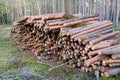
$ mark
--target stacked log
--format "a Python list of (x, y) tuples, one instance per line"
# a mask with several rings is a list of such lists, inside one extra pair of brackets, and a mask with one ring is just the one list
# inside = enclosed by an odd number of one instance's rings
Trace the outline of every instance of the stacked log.
[[(70, 30), (66, 31), (66, 35), (62, 30), (61, 33), (61, 38), (67, 38), (69, 39), (65, 42), (66, 41), (62, 39), (61, 43), (65, 45), (62, 50), (61, 53), (65, 54), (64, 53), (64, 51), (66, 51), (65, 53), (66, 54), (61, 57), (68, 56), (70, 57), (65, 58), (61, 58), (63, 61), (70, 60), (68, 61), (75, 60), (71, 63), (67, 65), (71, 65), (74, 68), (76, 68), (80, 70), (80, 71), (91, 72), (97, 70), (98, 70), (97, 67), (102, 67), (104, 66), (104, 68), (109, 67), (112, 69), (112, 67), (119, 66), (119, 60), (111, 61), (110, 59), (111, 65), (103, 65), (104, 62), (105, 64), (105, 61), (109, 63), (109, 59), (113, 58), (115, 59), (119, 59), (119, 55), (113, 55), (113, 53), (118, 53), (120, 52), (119, 49), (120, 47), (116, 47), (119, 46), (119, 42), (114, 38), (120, 33), (118, 31), (114, 31), (112, 25), (113, 24), (109, 21), (103, 21), (99, 22), (96, 22), (92, 24), (88, 25), (85, 27), (79, 28), (81, 27), (69, 29)], [(100, 70), (101, 74), (101, 76), (104, 76), (108, 77), (109, 76), (105, 74), (103, 75), (103, 73), (107, 73), (105, 71), (103, 72), (99, 69)], [(113, 49), (113, 50), (111, 49), (112, 47)], [(110, 48), (109, 50), (107, 49)], [(113, 46), (117, 46), (115, 47)], [(67, 48), (68, 47), (70, 48)], [(115, 63), (116, 62), (118, 63)]]
[[(68, 20), (68, 15), (64, 14), (45, 14), (47, 15), (35, 16), (28, 16), (21, 20), (17, 21), (15, 21), (13, 26), (11, 30), (11, 36), (15, 41), (18, 45), (22, 46), (22, 48), (31, 50), (38, 58), (46, 60), (50, 60), (52, 59), (57, 60), (57, 62), (67, 63), (65, 64), (68, 66), (74, 68), (81, 71), (88, 72), (92, 72), (98, 70), (100, 71), (101, 76), (105, 76), (107, 77), (112, 76), (119, 73), (120, 72), (118, 66), (120, 66), (120, 49), (119, 51), (120, 46), (119, 42), (116, 39), (119, 34), (119, 32), (118, 31), (114, 31), (113, 26), (111, 21), (98, 21), (99, 18), (98, 15), (82, 17), (83, 16), (77, 17), (79, 16), (69, 15), (70, 17)], [(112, 73), (110, 73), (114, 70), (112, 69), (117, 70), (119, 71)]]

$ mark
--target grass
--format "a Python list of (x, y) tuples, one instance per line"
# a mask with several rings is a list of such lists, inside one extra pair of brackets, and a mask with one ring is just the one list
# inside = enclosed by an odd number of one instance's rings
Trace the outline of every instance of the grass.
[(8, 28), (6, 27), (11, 27), (12, 24), (3, 24), (1, 25), (0, 23), (0, 27), (3, 27)]
[[(9, 39), (9, 30), (7, 29), (2, 29), (2, 31), (0, 31), (0, 80), (3, 76), (7, 76), (9, 74), (18, 73), (24, 68), (28, 68), (29, 70), (29, 68), (33, 70), (33, 74), (35, 74), (35, 72), (41, 69), (44, 70), (45, 70), (49, 67), (44, 66), (46, 65), (38, 64), (34, 58), (35, 57), (30, 56), (32, 55), (27, 54), (27, 55), (22, 52), (17, 46), (13, 45), (13, 40), (11, 39)], [(18, 76), (16, 74), (15, 77), (12, 78), (15, 78)], [(5, 80), (7, 80), (6, 78)]]
[[(41, 64), (45, 62), (39, 61), (41, 60), (34, 59), (36, 58), (32, 56), (31, 53), (28, 53), (24, 52), (19, 48), (17, 46), (13, 44), (13, 40), (9, 38), (9, 29), (6, 27), (2, 27), (0, 32), (0, 80), (47, 80), (45, 79), (52, 80), (74, 80), (72, 79), (77, 80), (86, 80), (91, 77), (91, 74), (81, 73), (71, 69), (64, 66), (59, 67), (54, 69), (50, 71), (48, 69), (52, 68), (51, 67), (47, 65), (43, 64)], [(108, 78), (104, 77), (103, 77), (99, 80), (120, 80), (120, 76), (118, 74), (117, 76)], [(42, 63), (39, 63), (40, 62), (42, 62)], [(118, 30), (120, 30), (119, 28)]]

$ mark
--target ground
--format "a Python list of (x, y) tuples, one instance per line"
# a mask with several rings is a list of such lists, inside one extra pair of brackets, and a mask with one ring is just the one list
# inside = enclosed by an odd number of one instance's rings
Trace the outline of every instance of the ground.
[[(66, 67), (64, 66), (59, 67), (51, 70), (48, 70), (55, 66), (56, 66), (53, 61), (47, 62), (49, 61), (44, 61), (36, 59), (36, 57), (32, 55), (29, 51), (24, 51), (19, 48), (19, 47), (14, 44), (13, 40), (9, 38), (10, 27), (1, 26), (0, 27), (0, 80), (96, 80), (95, 77), (89, 74), (85, 73), (81, 73), (74, 70)], [(120, 80), (120, 78), (118, 74), (117, 76), (109, 78), (102, 77), (101, 80)]]

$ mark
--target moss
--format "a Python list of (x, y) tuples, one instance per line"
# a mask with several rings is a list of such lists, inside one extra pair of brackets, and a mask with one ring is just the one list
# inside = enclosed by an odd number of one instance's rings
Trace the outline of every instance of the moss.
[(66, 80), (72, 80), (74, 76), (76, 73), (75, 71), (68, 71), (67, 74)]

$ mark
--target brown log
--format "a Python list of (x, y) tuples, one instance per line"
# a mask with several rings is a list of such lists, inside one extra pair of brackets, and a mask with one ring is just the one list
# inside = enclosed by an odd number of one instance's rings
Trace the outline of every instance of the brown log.
[(108, 77), (119, 74), (120, 72), (120, 68), (112, 68), (114, 69), (110, 69), (105, 72), (104, 71), (104, 76), (107, 77)]
[(66, 54), (62, 54), (63, 60), (66, 60), (71, 58)]
[(75, 35), (71, 36), (71, 38), (74, 38), (84, 34), (86, 34), (94, 31), (97, 30), (107, 27), (112, 25), (112, 22), (109, 22), (109, 23), (102, 25), (101, 26), (92, 28), (88, 30), (83, 31)]
[(82, 41), (84, 39), (88, 39), (93, 37), (97, 37), (106, 33), (113, 31), (113, 27), (112, 26), (108, 26), (108, 27), (100, 29), (100, 30), (93, 31), (93, 32), (82, 35), (75, 38), (77, 40), (79, 37)]
[(111, 67), (119, 67), (120, 65), (120, 63), (113, 63), (111, 64), (107, 64)]
[[(120, 52), (120, 46), (119, 46), (115, 48), (106, 48), (99, 51), (98, 52), (99, 55), (103, 54), (108, 55), (115, 54), (119, 54)], [(114, 47), (116, 46), (111, 46)]]
[(55, 26), (59, 24), (59, 22), (61, 22), (62, 20), (62, 22), (66, 20), (64, 19), (57, 19), (55, 20), (50, 20), (46, 21), (46, 25), (49, 26)]
[(69, 35), (74, 35), (79, 33), (83, 31), (86, 31), (90, 29), (94, 28), (98, 26), (100, 26), (104, 24), (109, 23), (109, 21), (102, 21), (104, 22), (99, 22), (92, 24), (88, 25), (85, 27), (80, 27), (69, 30), (68, 36)]
[(95, 71), (97, 69), (97, 65), (93, 64), (91, 64), (92, 67)]
[(68, 41), (69, 39), (69, 37), (63, 37), (62, 40), (64, 41)]
[(85, 24), (88, 25), (93, 24), (99, 22), (97, 21), (90, 21)]
[(105, 60), (101, 63), (104, 65), (115, 63), (120, 63), (120, 59), (116, 59), (118, 60)]
[(51, 27), (50, 26), (50, 30), (54, 30), (66, 27), (72, 27), (74, 25), (78, 24), (92, 20), (98, 20), (99, 17), (94, 17), (96, 18), (91, 18), (80, 20), (75, 21), (68, 23), (64, 24), (64, 25)]
[(78, 61), (77, 66), (80, 67), (81, 65), (80, 61), (79, 63)]
[(86, 44), (85, 48), (84, 49), (85, 51), (89, 52), (91, 48), (89, 44)]
[[(100, 35), (104, 35), (104, 33), (108, 32), (106, 33), (113, 31), (113, 29), (108, 29), (113, 27), (107, 27), (100, 30), (102, 31), (100, 33), (99, 30), (98, 30), (94, 32), (83, 35), (76, 37), (73, 39), (77, 41), (77, 40), (82, 41), (83, 40), (84, 41), (88, 39), (89, 40), (91, 38), (97, 37), (96, 38), (100, 36)], [(107, 29), (107, 30), (106, 31), (106, 29)], [(105, 31), (104, 32), (104, 30), (105, 30)]]
[(61, 28), (60, 32), (60, 36), (66, 36), (69, 30), (73, 28), (70, 27), (66, 27), (68, 28)]
[(88, 53), (88, 56), (94, 56), (98, 54), (98, 50), (94, 51), (92, 51)]
[(50, 47), (55, 43), (53, 42), (47, 41), (45, 45), (46, 47)]
[(48, 20), (59, 19), (64, 18), (64, 15), (66, 14), (62, 13), (57, 14), (59, 13), (55, 14), (47, 14), (39, 16), (31, 16), (31, 20), (29, 21), (34, 21), (43, 19), (44, 20)]
[(100, 71), (103, 72), (107, 71), (108, 70), (112, 68), (110, 67), (100, 66)]
[(89, 58), (86, 62), (85, 60), (85, 65), (88, 66), (97, 61), (101, 60), (107, 56), (104, 55), (98, 55), (94, 57), (90, 59)]
[(91, 72), (93, 72), (93, 68), (91, 67), (89, 67), (88, 71)]
[(96, 50), (108, 47), (112, 46), (119, 43), (117, 42), (119, 41), (111, 40), (104, 40), (106, 41), (102, 41), (96, 44), (91, 46), (92, 51), (93, 50)]
[(85, 45), (91, 41), (96, 39), (98, 37), (93, 37), (88, 39), (82, 40), (79, 38), (78, 37), (78, 42), (80, 42), (84, 45)]
[(114, 59), (120, 59), (120, 53), (118, 54), (114, 54), (111, 56), (113, 60)]
[(89, 42), (91, 46), (92, 45), (95, 44), (101, 41), (111, 37), (115, 36), (119, 34), (119, 31), (114, 31), (114, 32), (104, 35), (96, 39)]

